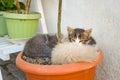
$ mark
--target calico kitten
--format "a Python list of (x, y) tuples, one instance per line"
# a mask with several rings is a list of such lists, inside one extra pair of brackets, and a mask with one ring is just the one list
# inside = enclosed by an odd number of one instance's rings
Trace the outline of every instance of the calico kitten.
[[(52, 52), (51, 59), (52, 64), (58, 65), (61, 64), (65, 64), (77, 62), (84, 61), (90, 62), (95, 60), (97, 58), (98, 54), (97, 50), (96, 49), (96, 44), (95, 46), (96, 42), (95, 41), (90, 35), (92, 31), (92, 29), (84, 30), (85, 29), (76, 28), (74, 29), (70, 27), (67, 28), (68, 34), (68, 41), (64, 40), (67, 42), (60, 43), (54, 47)], [(75, 43), (77, 44), (74, 44)], [(79, 45), (80, 44), (82, 45)]]
[[(56, 35), (48, 34), (40, 34), (38, 35), (37, 35), (28, 40), (25, 45), (23, 52), (24, 53), (23, 56), (24, 60), (27, 60), (29, 62), (33, 62), (34, 64), (34, 61), (37, 61), (38, 58), (38, 61), (42, 60), (41, 62), (45, 62), (41, 64), (45, 64), (46, 62), (47, 61), (42, 61), (47, 59), (45, 58), (51, 58), (51, 52), (53, 48), (57, 43), (57, 36)], [(27, 57), (28, 59), (29, 60), (26, 59)], [(34, 60), (35, 58), (36, 60)], [(39, 61), (38, 63), (40, 63)], [(48, 62), (48, 59), (47, 60)]]
[(96, 43), (96, 42), (91, 36), (92, 29), (84, 30), (85, 29), (76, 28), (74, 29), (70, 27), (67, 27), (68, 34), (68, 38), (70, 42), (74, 42), (79, 43), (90, 45), (95, 45)]

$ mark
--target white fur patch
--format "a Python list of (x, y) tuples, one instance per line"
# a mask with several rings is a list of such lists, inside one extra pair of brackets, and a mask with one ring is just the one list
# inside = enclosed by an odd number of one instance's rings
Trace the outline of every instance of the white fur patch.
[(78, 45), (80, 43), (80, 39), (77, 37), (75, 40), (75, 41)]
[(98, 56), (98, 54), (96, 50), (93, 46), (86, 45), (82, 45), (81, 43), (81, 45), (72, 43), (71, 42), (67, 42), (65, 43), (61, 43), (57, 45), (56, 46), (53, 50), (52, 53), (52, 58), (51, 59), (53, 64), (66, 64), (75, 62), (86, 61), (90, 62), (96, 60), (96, 59)]

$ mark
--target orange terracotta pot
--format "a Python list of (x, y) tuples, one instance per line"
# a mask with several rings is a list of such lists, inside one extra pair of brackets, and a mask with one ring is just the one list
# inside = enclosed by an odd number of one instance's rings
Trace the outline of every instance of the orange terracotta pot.
[(25, 72), (27, 80), (94, 80), (95, 73), (97, 64), (98, 64), (102, 61), (103, 57), (103, 54), (101, 50), (99, 50), (99, 55), (97, 59), (95, 60), (97, 61), (91, 62), (82, 62), (69, 64), (59, 65), (44, 65), (32, 64), (25, 61), (21, 58), (22, 54), (22, 52), (19, 53), (16, 59), (16, 64), (18, 67), (19, 68), (23, 71)]

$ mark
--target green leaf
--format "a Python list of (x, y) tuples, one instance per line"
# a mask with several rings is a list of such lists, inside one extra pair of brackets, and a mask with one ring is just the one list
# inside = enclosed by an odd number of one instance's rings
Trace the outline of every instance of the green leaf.
[[(0, 0), (0, 10), (3, 11), (12, 10), (16, 10), (17, 9), (15, 4), (15, 0)], [(25, 6), (23, 2), (19, 2), (20, 4), (21, 9), (25, 9)]]

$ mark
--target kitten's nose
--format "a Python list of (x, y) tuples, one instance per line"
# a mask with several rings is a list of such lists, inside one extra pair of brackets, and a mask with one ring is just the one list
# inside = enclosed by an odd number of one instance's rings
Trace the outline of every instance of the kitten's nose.
[(78, 44), (80, 43), (80, 40), (78, 38), (74, 41)]

